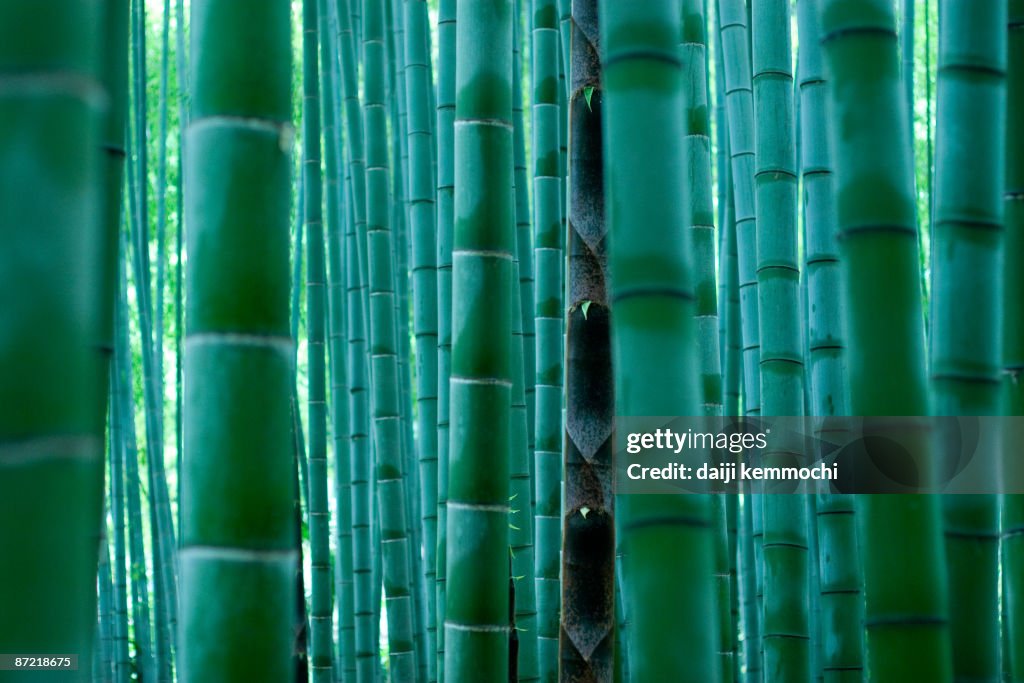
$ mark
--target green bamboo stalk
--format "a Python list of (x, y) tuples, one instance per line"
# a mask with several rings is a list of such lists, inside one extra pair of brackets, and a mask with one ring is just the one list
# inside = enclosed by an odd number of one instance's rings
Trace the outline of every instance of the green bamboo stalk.
[(416, 363), (416, 382), (417, 450), (420, 484), (418, 488), (422, 539), (426, 637), (423, 651), (428, 682), (437, 680), (436, 552), (437, 544), (437, 451), (438, 327), (435, 183), (433, 175), (434, 140), (432, 130), (433, 111), (429, 107), (429, 93), (432, 89), (431, 61), (428, 43), (430, 29), (427, 2), (423, 0), (405, 0), (405, 71), (409, 166), (409, 212), (411, 239), (411, 271)]
[(373, 444), (376, 460), (376, 494), (383, 548), (383, 575), (387, 606), (390, 675), (397, 680), (414, 680), (417, 665), (414, 644), (415, 603), (412, 588), (402, 446), (400, 373), (396, 356), (398, 347), (395, 314), (394, 265), (392, 261), (392, 237), (389, 219), (387, 137), (385, 103), (386, 64), (384, 50), (384, 13), (380, 4), (371, 0), (363, 0), (363, 60), (365, 72), (363, 109), (366, 128), (366, 194), (370, 308), (370, 349), (372, 386)]
[[(703, 415), (722, 416), (723, 403), (715, 259), (715, 235), (709, 110), (707, 43), (707, 24), (703, 0), (684, 0), (682, 7), (681, 49), (685, 130), (684, 149), (689, 185), (684, 217), (693, 251), (695, 306), (695, 324), (699, 353), (700, 384)], [(717, 653), (720, 660), (719, 671), (722, 683), (732, 683), (734, 671), (730, 615), (731, 599), (727, 504), (724, 494), (712, 498), (712, 516), (714, 527), (714, 555), (713, 578), (718, 614)]]
[(915, 140), (914, 128), (916, 100), (914, 87), (915, 81), (914, 75), (915, 63), (915, 12), (917, 0), (901, 0), (900, 43), (900, 48), (902, 63), (902, 75), (907, 105), (907, 122), (910, 139)]
[[(358, 237), (354, 219), (346, 236), (347, 293), (348, 369), (350, 398), (349, 402), (351, 438), (352, 531), (353, 543), (352, 555), (354, 595), (353, 604), (355, 627), (355, 652), (356, 680), (362, 683), (373, 681), (376, 673), (377, 644), (373, 642), (372, 614), (371, 559), (370, 518), (371, 496), (369, 488), (370, 455), (368, 446), (369, 430), (369, 417), (367, 400), (366, 340), (362, 304), (362, 287), (357, 248)], [(339, 22), (344, 23), (346, 13), (339, 13)]]
[(561, 63), (560, 67), (563, 71), (565, 75), (565, 81), (563, 91), (568, 98), (569, 93), (569, 75), (571, 71), (571, 4), (572, 0), (557, 0), (558, 24), (560, 35), (560, 45)]
[[(605, 176), (609, 216), (609, 270), (614, 316), (612, 337), (617, 415), (699, 415), (702, 396), (696, 381), (698, 351), (694, 320), (695, 298), (691, 268), (692, 258), (685, 232), (679, 230), (685, 215), (683, 80), (679, 51), (680, 0), (665, 0), (625, 4), (605, 0), (600, 4), (604, 62), (606, 147)], [(634, 680), (719, 681), (719, 661), (716, 655), (717, 616), (713, 607), (711, 501), (707, 495), (679, 496), (620, 496), (616, 518), (622, 556), (621, 591), (628, 626), (625, 636), (630, 677)]]
[[(158, 105), (156, 202), (157, 216), (156, 230), (157, 252), (154, 315), (155, 320), (154, 333), (155, 367), (159, 396), (163, 396), (164, 375), (163, 370), (163, 348), (165, 301), (166, 265), (167, 206), (166, 201), (167, 178), (168, 77), (170, 30), (170, 0), (164, 0), (161, 17), (161, 43)], [(160, 675), (163, 681), (165, 672), (161, 670)]]
[(331, 431), (334, 453), (334, 494), (336, 503), (334, 587), (338, 608), (337, 640), (334, 656), (334, 680), (355, 680), (355, 644), (351, 472), (351, 440), (348, 377), (348, 348), (346, 324), (347, 285), (344, 267), (346, 218), (342, 213), (349, 204), (348, 178), (340, 179), (339, 174), (345, 165), (341, 155), (339, 54), (337, 3), (321, 0), (318, 9), (320, 44), (320, 59), (324, 69), (323, 100), (327, 232), (328, 338), (331, 408)]
[(725, 76), (726, 102), (737, 242), (743, 353), (744, 412), (748, 415), (758, 415), (761, 409), (761, 395), (758, 285), (756, 264), (757, 250), (757, 219), (755, 209), (754, 164), (755, 160), (753, 98), (752, 93), (748, 21), (742, 0), (719, 0), (717, 17), (723, 45), (723, 69)]
[(535, 416), (535, 572), (538, 615), (538, 658), (540, 679), (545, 683), (555, 683), (558, 679), (558, 652), (560, 597), (561, 493), (561, 435), (563, 300), (563, 264), (561, 208), (562, 180), (559, 171), (559, 131), (562, 112), (559, 102), (559, 39), (556, 0), (534, 0), (532, 18), (533, 48), (532, 71), (532, 122), (533, 182), (536, 280), (534, 309), (536, 337)]
[(46, 651), (80, 655), (79, 672), (6, 672), (10, 680), (87, 680), (96, 626), (96, 578), (102, 509), (106, 369), (110, 358), (113, 233), (104, 201), (108, 179), (100, 164), (107, 99), (104, 54), (110, 23), (98, 4), (70, 0), (53, 4), (52, 13), (40, 13), (36, 2), (7, 2), (0, 10), (0, 130), (0, 237), (4, 245), (0, 268), (5, 292), (3, 338), (0, 363), (5, 370), (0, 386), (0, 496), (5, 504), (0, 520), (0, 543), (21, 552), (6, 552), (0, 562), (4, 615), (0, 636), (5, 652)]
[[(799, 279), (797, 217), (797, 183), (795, 149), (790, 0), (764, 0), (752, 6), (752, 44), (755, 135), (755, 181), (758, 231), (757, 238), (757, 278), (762, 415), (802, 415), (804, 395)], [(763, 627), (764, 672), (766, 680), (809, 681), (811, 676), (808, 589), (808, 537), (805, 501), (802, 496), (768, 495), (763, 497)], [(797, 454), (785, 448), (764, 454), (768, 464), (790, 464)]]
[[(515, 647), (515, 665), (516, 681), (537, 681), (539, 676), (537, 642), (538, 621), (534, 580), (534, 550), (532, 502), (533, 490), (530, 462), (528, 410), (528, 400), (525, 394), (524, 348), (527, 344), (522, 326), (521, 298), (514, 292), (511, 310), (511, 374), (512, 382), (510, 424), (510, 504), (509, 531), (514, 627), (512, 637)], [(514, 258), (512, 271), (513, 283), (520, 283), (518, 259)], [(532, 300), (532, 286), (529, 291)]]
[(338, 1), (338, 32), (340, 59), (340, 91), (344, 103), (345, 145), (348, 169), (351, 222), (346, 239), (348, 246), (346, 258), (348, 303), (347, 310), (347, 326), (349, 337), (350, 422), (352, 445), (351, 459), (353, 568), (356, 679), (362, 683), (374, 681), (377, 674), (379, 645), (376, 639), (373, 569), (371, 522), (372, 517), (370, 427), (368, 401), (367, 339), (365, 329), (368, 307), (366, 219), (366, 171), (362, 111), (358, 88), (358, 52), (352, 22), (360, 2)]
[(741, 593), (742, 627), (744, 636), (743, 649), (743, 658), (744, 682), (749, 683), (760, 683), (763, 679), (760, 630), (762, 618), (758, 608), (755, 564), (757, 559), (755, 554), (752, 510), (754, 503), (753, 497), (745, 493), (740, 514), (740, 565), (742, 574)]
[[(810, 415), (821, 418), (849, 414), (849, 393), (845, 364), (845, 336), (841, 305), (841, 277), (837, 236), (832, 147), (829, 139), (828, 88), (821, 42), (820, 0), (799, 0), (797, 7), (799, 33), (802, 47), (799, 54), (801, 117), (801, 175), (804, 189), (805, 267), (808, 307), (808, 379)], [(863, 593), (853, 496), (821, 494), (815, 502), (817, 555), (820, 615), (819, 657), (826, 681), (838, 683), (861, 681), (863, 674)]]
[(328, 683), (333, 677), (333, 643), (329, 513), (328, 507), (326, 369), (326, 279), (321, 146), (319, 55), (319, 0), (303, 0), (303, 133), (303, 217), (306, 233), (306, 304), (309, 449), (308, 454), (308, 509), (311, 571), (310, 642), (310, 665), (313, 683)]
[(410, 588), (413, 610), (413, 636), (418, 680), (426, 679), (426, 633), (420, 525), (418, 471), (413, 432), (412, 381), (410, 363), (412, 357), (410, 337), (409, 254), (410, 204), (407, 197), (409, 182), (408, 119), (406, 104), (404, 16), (398, 0), (388, 0), (385, 4), (385, 32), (389, 85), (387, 100), (396, 151), (391, 163), (394, 208), (391, 214), (394, 252), (394, 280), (393, 284), (396, 325), (396, 354), (398, 366), (398, 395), (401, 430), (401, 467), (405, 480), (404, 497)]
[[(127, 579), (125, 549), (124, 470), (123, 449), (123, 412), (120, 406), (124, 400), (123, 385), (120, 380), (119, 356), (115, 353), (110, 366), (110, 413), (111, 425), (109, 438), (110, 504), (112, 518), (114, 555), (113, 562), (113, 592), (114, 648), (113, 677), (114, 683), (128, 683), (130, 666), (128, 640)], [(117, 287), (117, 307), (123, 306), (120, 287)], [(119, 322), (121, 316), (115, 316)]]
[(173, 640), (177, 621), (176, 542), (163, 459), (163, 442), (164, 374), (163, 351), (166, 267), (167, 187), (168, 75), (170, 55), (170, 27), (171, 15), (170, 0), (164, 0), (162, 14), (161, 59), (159, 87), (157, 197), (157, 272), (155, 306), (154, 368), (161, 424), (159, 459), (150, 459), (151, 490), (156, 497), (151, 509), (154, 522), (151, 529), (154, 537), (155, 577), (158, 598), (155, 604), (158, 616), (156, 645), (159, 680), (163, 683), (173, 682)]
[(797, 9), (802, 48), (799, 55), (801, 76), (799, 86), (802, 112), (800, 134), (802, 140), (800, 168), (805, 196), (805, 266), (810, 314), (808, 321), (808, 381), (812, 414), (821, 417), (847, 414), (849, 407), (849, 391), (845, 374), (845, 336), (841, 311), (839, 251), (836, 230), (836, 203), (834, 191), (833, 155), (829, 138), (829, 128), (833, 123), (828, 114), (828, 91), (821, 45), (820, 0), (798, 0)]
[(610, 303), (606, 278), (607, 263), (604, 246), (608, 230), (605, 215), (602, 132), (604, 89), (602, 79), (597, 0), (573, 2), (569, 112), (569, 176), (566, 358), (566, 408), (563, 468), (565, 477), (563, 523), (560, 667), (563, 680), (611, 681), (613, 673), (615, 632), (614, 586), (615, 582), (614, 502), (611, 495), (614, 401), (612, 360), (610, 342)]
[(115, 537), (106, 543), (105, 554), (109, 554), (109, 545), (114, 545), (113, 567), (108, 566), (111, 584), (109, 600), (110, 622), (108, 629), (111, 640), (109, 666), (104, 670), (113, 683), (126, 683), (128, 679), (128, 625), (126, 592), (124, 506), (123, 489), (123, 461), (121, 457), (122, 419), (118, 399), (117, 369), (115, 365), (116, 311), (120, 290), (119, 268), (123, 261), (121, 233), (124, 215), (123, 199), (126, 150), (128, 87), (128, 46), (130, 3), (125, 1), (107, 3), (105, 13), (106, 42), (103, 65), (103, 78), (110, 100), (102, 136), (105, 187), (103, 228), (105, 253), (101, 264), (106, 292), (100, 320), (102, 339), (100, 347), (105, 359), (103, 386), (109, 391), (109, 428), (107, 442), (111, 480), (117, 477), (116, 490), (112, 480), (110, 510)]
[[(722, 64), (724, 75), (734, 217), (737, 249), (737, 265), (741, 323), (743, 410), (745, 415), (758, 415), (761, 411), (761, 397), (759, 306), (757, 267), (758, 243), (754, 177), (755, 166), (753, 93), (751, 79), (751, 38), (749, 8), (739, 0), (719, 0), (717, 19), (723, 47)], [(748, 647), (748, 672), (758, 681), (763, 675), (761, 605), (763, 593), (762, 548), (763, 542), (762, 503), (754, 497), (751, 502), (752, 566), (755, 586), (754, 613), (759, 622), (756, 630), (750, 630), (758, 639)]]
[(438, 156), (437, 175), (437, 290), (438, 312), (438, 445), (437, 534), (436, 557), (436, 675), (438, 681), (445, 681), (445, 626), (447, 603), (447, 507), (449, 468), (450, 424), (450, 389), (452, 326), (452, 251), (454, 227), (454, 154), (456, 22), (456, 0), (440, 0), (438, 12), (438, 69), (436, 127)]
[[(847, 346), (852, 415), (912, 416), (927, 414), (929, 407), (925, 382), (921, 298), (910, 148), (905, 121), (905, 101), (899, 76), (894, 6), (884, 0), (825, 0), (822, 7), (822, 31), (831, 100), (830, 120), (843, 122), (842, 132), (832, 125), (830, 135), (835, 155), (837, 218), (841, 253), (843, 298), (849, 342)], [(858, 497), (856, 512), (862, 547), (865, 597), (866, 666), (873, 680), (883, 682), (913, 680), (951, 681), (950, 643), (947, 622), (946, 572), (943, 560), (937, 500), (929, 496), (869, 496)], [(914, 447), (926, 448), (923, 437)]]
[(689, 230), (695, 268), (696, 326), (700, 352), (700, 380), (703, 396), (703, 406), (705, 415), (722, 415), (723, 404), (721, 362), (719, 344), (717, 289), (715, 274), (715, 233), (711, 151), (711, 130), (709, 116), (707, 23), (702, 0), (684, 0), (682, 15), (682, 55), (684, 75), (684, 115), (687, 125), (684, 143), (690, 192), (685, 211), (686, 224)]
[[(96, 245), (100, 250), (98, 266), (102, 275), (103, 296), (98, 319), (99, 326), (97, 344), (101, 354), (101, 378), (97, 386), (106, 393), (110, 387), (108, 376), (114, 350), (115, 320), (115, 303), (117, 298), (119, 249), (123, 207), (129, 86), (128, 51), (130, 4), (129, 0), (106, 3), (102, 18), (106, 36), (103, 44), (101, 77), (109, 99), (99, 140), (102, 153), (102, 171), (104, 175), (102, 238)], [(109, 402), (105, 399), (97, 419), (106, 420), (102, 412)]]
[[(293, 354), (288, 312), (288, 231), (291, 118), (290, 4), (282, 1), (242, 5), (224, 0), (201, 0), (192, 2), (193, 95), (185, 182), (189, 251), (185, 375), (191, 378), (184, 401), (185, 418), (181, 629), (180, 678), (190, 681), (292, 681), (295, 667), (291, 656), (294, 624), (296, 549), (292, 457), (288, 400)], [(227, 31), (238, 40), (222, 40)]]
[(732, 676), (729, 680), (733, 683), (739, 683), (742, 669), (741, 664), (739, 640), (741, 623), (740, 618), (739, 565), (739, 495), (731, 495), (726, 497), (726, 532), (728, 536), (729, 610), (729, 649), (732, 665)]
[(513, 6), (512, 120), (513, 124), (513, 181), (514, 187), (516, 248), (514, 253), (513, 280), (518, 286), (518, 299), (512, 302), (512, 427), (510, 488), (513, 512), (510, 518), (515, 635), (517, 646), (517, 675), (519, 681), (537, 681), (539, 676), (538, 649), (538, 620), (535, 579), (535, 550), (533, 521), (535, 504), (534, 467), (536, 333), (533, 313), (534, 291), (533, 255), (525, 141), (522, 82), (524, 73), (521, 55), (522, 14), (520, 0), (515, 0)]
[[(526, 400), (528, 464), (531, 479), (529, 512), (532, 519), (535, 503), (532, 481), (534, 476), (535, 429), (536, 422), (535, 405), (536, 331), (534, 316), (534, 270), (531, 225), (531, 210), (529, 198), (531, 177), (527, 174), (526, 135), (526, 125), (524, 120), (523, 85), (524, 72), (521, 46), (523, 29), (522, 0), (515, 0), (513, 30), (513, 102), (514, 182), (515, 193), (518, 275), (523, 343), (524, 390)], [(528, 573), (533, 584), (533, 568)], [(532, 520), (529, 525), (532, 538)], [(532, 585), (527, 591), (534, 591)]]
[[(305, 441), (298, 396), (297, 345), (292, 346), (290, 389), (290, 435), (292, 443), (292, 513), (295, 532), (297, 559), (294, 573), (295, 597), (293, 620), (296, 626), (293, 639), (292, 656), (296, 681), (308, 681), (308, 627), (302, 541), (305, 522), (302, 511), (308, 509), (308, 478)], [(290, 321), (290, 339), (298, 339), (303, 281), (304, 208), (303, 204), (304, 170), (300, 170), (294, 240), (292, 252), (293, 264), (291, 280)]]
[[(163, 462), (163, 409), (160, 349), (157, 345), (155, 328), (162, 328), (162, 308), (151, 307), (153, 293), (149, 260), (148, 165), (146, 106), (145, 30), (146, 26), (145, 9), (139, 1), (133, 5), (132, 51), (134, 59), (134, 136), (136, 163), (129, 173), (130, 203), (134, 202), (131, 227), (133, 279), (137, 301), (142, 364), (146, 454), (153, 553), (154, 588), (154, 651), (152, 656), (156, 674), (168, 681), (171, 676), (171, 637), (176, 621), (175, 611), (176, 599), (173, 550), (175, 543)], [(157, 251), (158, 269), (162, 258), (162, 251)]]
[[(981, 5), (960, 0), (946, 0), (940, 4), (935, 209), (933, 229), (932, 356), (930, 370), (936, 415), (995, 415), (1003, 413), (1001, 380), (1002, 356), (1002, 284), (1005, 153), (1007, 2), (996, 0)], [(943, 496), (944, 530), (949, 577), (950, 632), (953, 648), (953, 673), (957, 680), (1000, 681), (1000, 642), (998, 580), (999, 522), (996, 496)], [(944, 454), (954, 465), (959, 452)]]
[[(136, 659), (135, 665), (140, 675), (151, 680), (156, 676), (156, 665), (149, 610), (149, 577), (145, 553), (142, 523), (141, 483), (139, 477), (139, 453), (135, 419), (136, 408), (133, 390), (134, 371), (133, 362), (134, 353), (131, 347), (127, 306), (119, 313), (125, 318), (120, 331), (124, 336), (115, 342), (121, 345), (123, 382), (127, 384), (124, 392), (125, 400), (121, 407), (124, 412), (124, 446), (128, 542), (132, 598), (132, 617)], [(155, 419), (151, 393), (147, 402), (145, 395), (152, 384), (152, 348), (148, 341), (148, 311), (145, 297), (146, 285), (142, 283), (146, 275), (141, 262), (141, 225), (142, 213), (139, 207), (138, 173), (141, 167), (128, 168), (128, 199), (130, 220), (128, 237), (131, 244), (132, 278), (139, 304), (138, 318), (144, 394), (143, 409), (147, 436), (155, 439)], [(128, 277), (124, 271), (120, 285), (126, 290), (123, 296), (127, 301)], [(148, 451), (146, 460), (151, 460), (156, 456)], [(130, 156), (132, 146), (129, 142), (128, 148)], [(154, 565), (159, 560), (154, 555)]]
[(176, 74), (178, 101), (178, 152), (176, 181), (176, 194), (177, 200), (176, 213), (177, 223), (175, 235), (175, 326), (175, 392), (176, 462), (177, 484), (176, 499), (178, 504), (177, 525), (181, 530), (181, 479), (183, 451), (182, 339), (184, 338), (183, 307), (184, 219), (183, 181), (185, 132), (188, 121), (188, 87), (186, 62), (184, 0), (176, 0), (176, 30), (175, 34)]
[(514, 230), (513, 175), (512, 0), (499, 0), (491, 3), (457, 3), (456, 50), (460, 56), (455, 71), (454, 182), (452, 278), (449, 487), (447, 505), (447, 585), (458, 589), (446, 592), (444, 679), (449, 682), (504, 679), (509, 673), (509, 511), (511, 371)]
[[(1024, 1), (1010, 0), (1008, 7), (1007, 35), (1006, 170), (1004, 194), (1005, 248), (1006, 257), (1002, 268), (1004, 291), (1002, 302), (1003, 327), (1002, 382), (1004, 393), (1004, 411), (1006, 415), (1024, 415), (1024, 382), (1019, 381), (1024, 365), (1024, 319), (1019, 302), (1024, 290), (1024, 276), (1014, 255), (1020, 254), (1024, 244), (1024, 157), (1019, 126), (1012, 125), (1024, 112), (1024, 14)], [(1024, 680), (1024, 495), (1004, 495), (1002, 501), (1001, 532), (1002, 536), (1001, 559), (1003, 606), (1004, 671), (1010, 680)]]
[(743, 363), (737, 241), (734, 198), (727, 133), (723, 127), (722, 134), (724, 144), (719, 153), (726, 161), (722, 167), (724, 172), (720, 179), (720, 203), (723, 207), (719, 259), (720, 284), (719, 289), (719, 305), (723, 322), (719, 321), (725, 332), (722, 350), (723, 404), (723, 416), (740, 416)]
[(109, 555), (109, 545), (104, 532), (99, 555), (98, 586), (98, 604), (99, 610), (97, 632), (97, 646), (93, 654), (93, 683), (110, 683), (113, 675), (113, 663), (111, 601), (113, 590), (113, 583)]

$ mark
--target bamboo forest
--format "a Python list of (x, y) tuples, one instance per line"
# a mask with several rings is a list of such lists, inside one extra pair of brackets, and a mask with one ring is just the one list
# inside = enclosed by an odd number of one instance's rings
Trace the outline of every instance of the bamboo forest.
[[(921, 482), (941, 467), (946, 447), (924, 422), (952, 417), (1004, 421), (1024, 414), (1024, 262), (1024, 203), (1024, 0), (0, 0), (0, 683), (1018, 683), (1024, 680), (1024, 485), (968, 493), (841, 490), (825, 483), (777, 496), (766, 487), (627, 493), (620, 475), (625, 425), (642, 419), (812, 420), (821, 435), (835, 419), (901, 419), (923, 450)], [(983, 450), (1012, 463), (1023, 441)], [(769, 464), (801, 455), (769, 445)]]

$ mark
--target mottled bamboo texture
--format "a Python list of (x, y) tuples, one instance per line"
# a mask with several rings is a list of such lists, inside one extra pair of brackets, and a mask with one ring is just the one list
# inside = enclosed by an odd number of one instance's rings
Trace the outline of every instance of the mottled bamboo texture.
[(513, 7), (511, 0), (483, 3), (457, 2), (454, 149), (454, 224), (452, 262), (450, 417), (446, 545), (447, 585), (458, 589), (446, 592), (444, 680), (455, 683), (484, 680), (502, 680), (509, 676), (510, 590), (509, 535), (512, 378), (512, 326), (515, 237), (513, 191), (512, 59)]
[(563, 517), (562, 592), (560, 667), (562, 681), (612, 681), (614, 634), (614, 525), (612, 487), (612, 438), (614, 407), (610, 339), (610, 308), (608, 300), (602, 126), (604, 100), (597, 0), (573, 2), (571, 26), (571, 81), (569, 97), (569, 167), (567, 320), (565, 365), (566, 415), (563, 460), (565, 487)]
[(564, 259), (561, 213), (564, 190), (559, 168), (560, 103), (558, 75), (560, 60), (557, 8), (554, 0), (533, 1), (532, 123), (534, 230), (536, 363), (535, 394), (535, 569), (538, 616), (538, 654), (540, 679), (545, 683), (555, 683), (558, 679), (558, 656), (560, 599), (562, 396), (563, 370), (563, 281)]
[[(843, 299), (849, 340), (847, 352), (852, 415), (925, 416), (929, 409), (925, 377), (919, 262), (911, 152), (899, 62), (894, 6), (886, 0), (825, 0), (822, 7), (822, 40), (828, 69), (832, 127), (831, 138), (835, 155), (837, 214), (842, 266)], [(862, 549), (865, 595), (866, 665), (873, 679), (881, 682), (913, 680), (948, 681), (952, 678), (945, 565), (939, 527), (938, 502), (931, 496), (861, 496), (856, 503)], [(928, 465), (927, 441), (910, 423), (903, 436)]]
[[(288, 245), (291, 126), (291, 82), (290, 4), (282, 0), (244, 6), (228, 0), (201, 0), (192, 4), (193, 94), (185, 181), (189, 252), (185, 375), (196, 379), (186, 386), (181, 577), (180, 676), (189, 681), (288, 681), (292, 679), (291, 645), (293, 630), (295, 550), (289, 402), (293, 345), (289, 336), (288, 295), (289, 288)], [(236, 31), (237, 40), (222, 40), (226, 30)]]
[[(683, 75), (679, 49), (680, 0), (653, 0), (642, 3), (600, 2), (603, 55), (605, 138), (604, 172), (608, 213), (610, 298), (614, 316), (611, 327), (617, 415), (700, 415), (702, 397), (696, 381), (698, 368), (692, 256), (684, 230), (687, 195), (683, 110)], [(710, 500), (706, 495), (618, 497), (616, 521), (622, 572), (619, 583), (627, 625), (622, 639), (631, 680), (714, 681), (719, 679), (718, 634), (712, 579), (713, 535)]]
[[(958, 0), (941, 0), (940, 7), (935, 190), (932, 236), (932, 352), (930, 372), (936, 415), (994, 415), (1002, 413), (1002, 309), (993, 303), (1002, 300), (1003, 229), (1005, 172), (1007, 8), (1005, 0), (975, 3)], [(949, 581), (950, 634), (953, 647), (953, 673), (955, 680), (1000, 681), (999, 572), (999, 509), (997, 496), (944, 496), (944, 531)], [(937, 441), (941, 472), (955, 468), (959, 454), (949, 447), (959, 440), (943, 434)]]

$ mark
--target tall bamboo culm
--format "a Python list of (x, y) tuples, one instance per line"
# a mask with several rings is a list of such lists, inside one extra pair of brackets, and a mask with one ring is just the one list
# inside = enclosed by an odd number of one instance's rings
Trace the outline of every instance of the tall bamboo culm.
[(569, 94), (569, 147), (566, 332), (565, 343), (565, 435), (563, 455), (564, 492), (563, 523), (560, 669), (563, 680), (611, 681), (613, 674), (615, 618), (614, 601), (614, 503), (611, 484), (614, 404), (606, 250), (607, 225), (605, 219), (602, 119), (604, 98), (598, 0), (576, 0), (571, 9), (571, 64)]
[[(835, 159), (837, 210), (851, 395), (850, 414), (865, 416), (915, 416), (928, 414), (929, 405), (924, 372), (924, 341), (911, 151), (905, 119), (906, 102), (900, 77), (894, 5), (886, 0), (824, 0), (822, 7), (822, 41), (829, 75), (830, 119), (843, 125), (832, 127), (831, 137)], [(931, 496), (860, 496), (856, 508), (864, 574), (866, 651), (865, 664), (873, 679), (883, 683), (912, 679), (942, 682), (952, 680), (945, 571), (937, 501)], [(928, 465), (927, 438), (910, 425), (904, 433), (908, 444)]]
[[(1002, 294), (1003, 227), (1005, 170), (1007, 6), (1005, 0), (977, 3), (961, 0), (941, 0), (940, 7), (934, 223), (932, 227), (932, 333), (931, 382), (937, 415), (997, 415), (1002, 413)], [(999, 568), (999, 509), (996, 495), (951, 495), (942, 498), (949, 587), (950, 633), (953, 649), (953, 673), (955, 680), (1000, 681)], [(956, 440), (942, 435), (936, 442), (943, 474), (950, 473), (960, 453), (942, 450)]]
[[(699, 415), (702, 396), (696, 381), (697, 355), (692, 260), (685, 232), (678, 227), (685, 224), (683, 81), (679, 50), (680, 0), (656, 0), (640, 3), (600, 2), (604, 65), (606, 150), (605, 183), (608, 203), (610, 299), (614, 316), (611, 330), (615, 369), (615, 403), (617, 415)], [(620, 537), (623, 607), (629, 621), (624, 638), (632, 680), (718, 681), (717, 626), (712, 579), (712, 534), (710, 499), (705, 495), (667, 496), (619, 496), (615, 528)]]
[(428, 8), (426, 0), (405, 0), (405, 80), (409, 166), (408, 170), (409, 228), (411, 239), (411, 271), (413, 302), (413, 330), (416, 341), (416, 404), (417, 432), (416, 451), (419, 470), (419, 502), (423, 555), (423, 570), (425, 610), (425, 661), (428, 681), (436, 681), (436, 556), (437, 534), (437, 360), (438, 329), (435, 184), (433, 163), (435, 139), (432, 132), (435, 113), (431, 110), (429, 93), (432, 88)]
[(454, 232), (454, 135), (456, 88), (456, 0), (440, 0), (438, 15), (438, 67), (436, 129), (438, 159), (436, 205), (438, 333), (438, 400), (437, 445), (438, 463), (436, 574), (436, 661), (438, 681), (444, 681), (447, 568), (447, 506), (449, 471), (450, 431), (450, 388), (452, 337), (452, 248)]
[[(288, 296), (289, 289), (288, 244), (291, 129), (291, 79), (290, 4), (281, 0), (245, 6), (229, 0), (199, 0), (192, 3), (193, 110), (188, 132), (185, 186), (188, 235), (188, 297), (185, 376), (196, 378), (185, 386), (185, 443), (181, 567), (180, 676), (188, 681), (292, 681), (293, 670), (291, 656), (295, 594), (295, 549), (289, 402), (293, 344), (289, 335)], [(236, 32), (239, 40), (223, 41), (227, 30)]]
[(509, 0), (489, 3), (457, 2), (455, 93), (454, 153), (454, 224), (452, 262), (450, 417), (446, 543), (447, 585), (459, 588), (446, 593), (444, 680), (451, 681), (504, 680), (509, 674), (510, 599), (509, 514), (512, 300), (516, 293), (513, 282), (513, 256), (515, 248), (513, 189), (512, 67), (513, 3)]
[(389, 204), (387, 130), (385, 94), (386, 64), (384, 45), (384, 10), (376, 0), (364, 0), (362, 4), (364, 84), (363, 110), (364, 114), (366, 155), (366, 217), (369, 296), (369, 337), (373, 448), (376, 466), (376, 496), (383, 560), (382, 570), (387, 613), (390, 672), (397, 680), (415, 680), (417, 665), (414, 646), (414, 611), (403, 463), (400, 387), (400, 375), (397, 357), (398, 344), (396, 328), (393, 247)]
[[(33, 549), (29, 552), (5, 553), (0, 562), (4, 611), (0, 639), (11, 652), (48, 651), (80, 654), (78, 673), (9, 673), (13, 680), (87, 680), (96, 622), (96, 573), (102, 508), (106, 381), (110, 345), (100, 352), (98, 346), (112, 337), (109, 299), (112, 295), (110, 227), (103, 224), (105, 194), (99, 147), (107, 95), (100, 48), (105, 46), (108, 22), (98, 3), (64, 0), (43, 16), (34, 2), (7, 2), (0, 9), (0, 121), (0, 237), (5, 245), (0, 262), (4, 289), (13, 295), (4, 300), (3, 342), (0, 359), (5, 371), (0, 386), (0, 492), (6, 511), (0, 524), (0, 541), (8, 548)], [(65, 570), (58, 581), (51, 579), (53, 566)], [(54, 153), (55, 135), (60, 140), (58, 153)]]
[[(828, 87), (821, 43), (820, 0), (798, 0), (797, 11), (800, 40), (799, 90), (801, 117), (800, 169), (804, 191), (805, 278), (807, 285), (808, 372), (809, 412), (818, 430), (828, 430), (828, 417), (849, 414), (849, 396), (845, 359), (846, 337), (842, 320), (841, 277), (837, 236), (832, 147), (828, 132)], [(818, 578), (820, 609), (818, 656), (826, 683), (855, 683), (863, 678), (863, 596), (853, 496), (818, 494), (815, 506), (817, 535)]]
[(561, 114), (558, 73), (560, 61), (557, 7), (554, 0), (534, 0), (532, 16), (533, 37), (532, 82), (532, 135), (533, 167), (536, 361), (535, 396), (535, 567), (538, 620), (538, 655), (540, 681), (554, 683), (558, 680), (558, 654), (560, 598), (562, 394), (563, 372), (562, 346), (563, 336), (563, 264), (561, 208), (563, 185), (559, 170), (559, 135)]
[(331, 573), (330, 564), (327, 457), (326, 334), (327, 310), (325, 239), (323, 216), (323, 192), (320, 97), (319, 38), (319, 0), (303, 0), (303, 115), (303, 218), (306, 236), (306, 305), (309, 451), (308, 456), (308, 518), (310, 541), (310, 665), (314, 683), (325, 683), (332, 676), (333, 648)]

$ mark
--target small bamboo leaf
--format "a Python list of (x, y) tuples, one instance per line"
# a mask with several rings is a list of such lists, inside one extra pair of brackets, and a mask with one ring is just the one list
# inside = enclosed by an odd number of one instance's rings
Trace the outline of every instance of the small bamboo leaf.
[(582, 313), (585, 319), (587, 319), (588, 310), (592, 302), (590, 300), (582, 302), (581, 307)]
[(590, 511), (589, 507), (583, 506), (580, 510), (581, 515), (586, 519), (587, 515)]
[(592, 112), (591, 102), (593, 93), (595, 88), (592, 86), (586, 86), (584, 89), (584, 94), (588, 109)]

